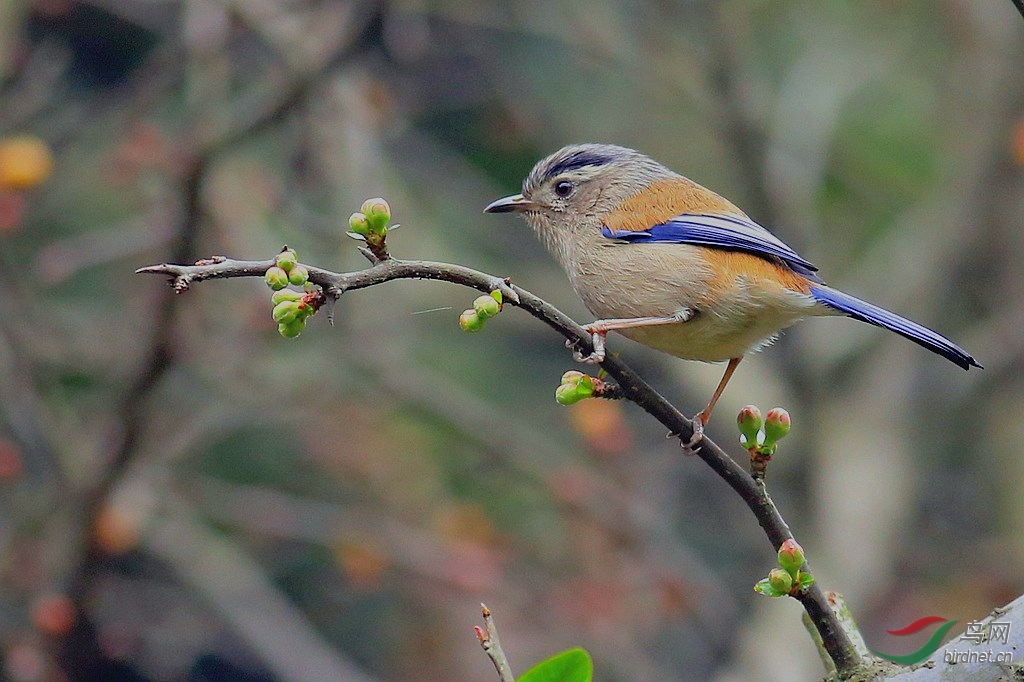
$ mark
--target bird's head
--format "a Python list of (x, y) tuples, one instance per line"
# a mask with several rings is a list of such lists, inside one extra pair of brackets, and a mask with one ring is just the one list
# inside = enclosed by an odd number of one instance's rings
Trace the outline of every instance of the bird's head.
[(564, 253), (566, 242), (579, 238), (581, 231), (591, 230), (596, 234), (600, 230), (602, 218), (626, 199), (639, 193), (652, 183), (673, 176), (671, 171), (639, 152), (628, 148), (602, 144), (579, 144), (567, 146), (538, 162), (524, 181), (522, 193), (494, 201), (483, 210), (490, 213), (520, 212), (551, 250)]

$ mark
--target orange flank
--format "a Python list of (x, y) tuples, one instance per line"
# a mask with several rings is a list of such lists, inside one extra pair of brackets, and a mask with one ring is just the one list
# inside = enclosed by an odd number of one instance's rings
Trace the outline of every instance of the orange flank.
[(708, 264), (708, 270), (713, 274), (708, 283), (709, 292), (721, 292), (735, 287), (738, 281), (744, 281), (749, 288), (757, 288), (773, 284), (778, 287), (810, 295), (810, 284), (807, 279), (783, 265), (767, 258), (739, 251), (730, 251), (714, 248), (706, 248), (701, 251)]
[(613, 232), (628, 231), (645, 231), (656, 225), (664, 223), (674, 217), (687, 213), (695, 214), (704, 213), (714, 214), (719, 213), (746, 216), (743, 212), (726, 199), (688, 179), (680, 177), (652, 183), (641, 193), (627, 199), (605, 217), (603, 224)]

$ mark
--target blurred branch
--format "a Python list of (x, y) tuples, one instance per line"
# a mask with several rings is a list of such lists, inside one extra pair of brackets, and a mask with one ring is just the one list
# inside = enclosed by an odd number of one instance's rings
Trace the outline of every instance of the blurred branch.
[(172, 566), (184, 582), (206, 598), (231, 625), (280, 680), (287, 682), (310, 682), (328, 680), (351, 682), (371, 682), (375, 680), (353, 662), (346, 659), (319, 635), (302, 612), (283, 595), (254, 560), (223, 536), (208, 529), (186, 501), (171, 494), (166, 500), (162, 511), (145, 536), (149, 549)]
[[(277, 100), (267, 105), (218, 139), (204, 146), (196, 155), (183, 175), (181, 193), (185, 211), (171, 252), (175, 260), (186, 260), (193, 252), (203, 218), (202, 189), (207, 171), (215, 159), (281, 120), (304, 100), (308, 95), (328, 74), (358, 51), (363, 43), (362, 36), (357, 34), (334, 53), (317, 69), (300, 78)], [(109, 465), (84, 504), (84, 518), (91, 519), (131, 460), (142, 425), (139, 417), (145, 398), (173, 364), (172, 336), (175, 325), (176, 302), (174, 296), (163, 296), (157, 310), (152, 339), (136, 380), (126, 394), (119, 412), (123, 429)], [(368, 18), (361, 26), (365, 29), (369, 22)]]
[(1020, 14), (1024, 17), (1024, 0), (1012, 0), (1013, 4), (1017, 9)]
[[(139, 453), (138, 443), (146, 427), (145, 414), (150, 396), (175, 363), (176, 298), (166, 294), (157, 302), (150, 338), (135, 376), (115, 412), (118, 431), (108, 449), (112, 453), (107, 464), (96, 480), (65, 509), (76, 526), (68, 589), (68, 594), (75, 603), (83, 604), (94, 574), (93, 567), (104, 554), (92, 539), (93, 525), (108, 497)], [(339, 37), (336, 49), (315, 68), (297, 75), (284, 92), (268, 99), (263, 105), (246, 107), (243, 119), (200, 146), (181, 175), (180, 194), (182, 205), (182, 215), (171, 246), (174, 259), (186, 260), (194, 252), (204, 218), (203, 189), (207, 173), (216, 159), (278, 123), (301, 104), (333, 71), (363, 49), (379, 8), (375, 2), (362, 6), (361, 16), (354, 18), (346, 35)], [(65, 641), (64, 653), (70, 666), (75, 666), (74, 636)]]
[[(458, 265), (425, 261), (405, 261), (389, 258), (376, 262), (367, 269), (345, 273), (336, 273), (307, 265), (310, 281), (321, 287), (329, 298), (337, 299), (347, 292), (399, 279), (427, 279), (450, 282), (487, 293), (495, 289), (503, 290), (507, 303), (521, 308), (554, 329), (586, 353), (592, 350), (590, 334), (559, 310), (527, 291), (502, 278)], [(742, 498), (756, 518), (775, 549), (792, 536), (787, 524), (774, 506), (767, 505), (755, 481), (710, 438), (704, 436), (692, 450)], [(609, 356), (600, 365), (619, 384), (625, 396), (658, 420), (684, 443), (690, 442), (694, 433), (693, 422), (687, 418), (626, 364), (614, 356)], [(217, 256), (192, 265), (161, 264), (139, 268), (138, 273), (171, 275), (174, 291), (185, 292), (192, 283), (212, 279), (243, 277), (261, 277), (275, 261), (243, 261)], [(817, 584), (812, 585), (797, 597), (816, 626), (840, 674), (849, 673), (863, 662)]]

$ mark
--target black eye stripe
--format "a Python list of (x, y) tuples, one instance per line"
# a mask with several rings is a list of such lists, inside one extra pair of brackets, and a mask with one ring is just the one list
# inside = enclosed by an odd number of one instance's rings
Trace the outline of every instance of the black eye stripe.
[(566, 172), (579, 169), (588, 166), (601, 166), (606, 164), (613, 160), (609, 154), (603, 153), (588, 149), (582, 149), (573, 152), (553, 163), (545, 170), (544, 177), (551, 178)]

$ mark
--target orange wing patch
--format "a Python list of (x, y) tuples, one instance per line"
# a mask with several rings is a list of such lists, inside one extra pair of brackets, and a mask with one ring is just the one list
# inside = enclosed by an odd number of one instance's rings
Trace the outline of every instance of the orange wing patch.
[(745, 215), (741, 210), (721, 196), (688, 179), (680, 177), (653, 183), (640, 193), (625, 200), (613, 211), (606, 216), (603, 224), (613, 232), (626, 231), (645, 231), (672, 218), (685, 213), (719, 213)]
[(810, 283), (806, 278), (785, 266), (767, 258), (743, 252), (709, 248), (704, 248), (701, 253), (709, 264), (709, 270), (713, 275), (707, 285), (710, 292), (722, 292), (735, 286), (738, 279), (743, 278), (749, 285), (764, 286), (773, 285), (806, 294), (810, 294)]

